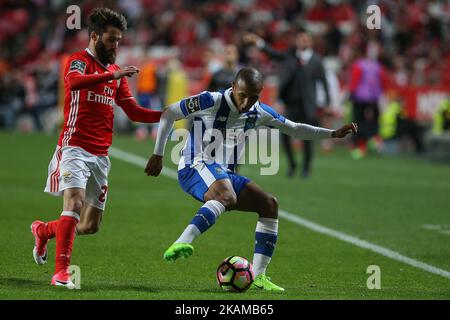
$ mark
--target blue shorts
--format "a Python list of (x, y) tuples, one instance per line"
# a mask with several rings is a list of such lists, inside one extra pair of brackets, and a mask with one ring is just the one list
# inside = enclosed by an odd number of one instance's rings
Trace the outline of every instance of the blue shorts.
[(220, 164), (216, 163), (208, 164), (204, 163), (200, 163), (192, 168), (188, 166), (178, 171), (178, 182), (185, 192), (191, 195), (198, 200), (205, 203), (204, 195), (215, 181), (223, 179), (229, 179), (237, 196), (238, 196), (243, 189), (251, 180), (246, 177), (231, 172), (227, 172)]

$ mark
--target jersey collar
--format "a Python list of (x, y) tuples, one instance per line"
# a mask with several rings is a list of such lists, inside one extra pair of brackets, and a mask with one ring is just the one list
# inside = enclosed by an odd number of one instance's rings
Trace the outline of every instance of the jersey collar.
[(227, 103), (231, 110), (232, 111), (238, 113), (238, 110), (236, 106), (232, 100), (231, 97), (232, 92), (232, 88), (228, 88), (224, 93), (225, 98)]

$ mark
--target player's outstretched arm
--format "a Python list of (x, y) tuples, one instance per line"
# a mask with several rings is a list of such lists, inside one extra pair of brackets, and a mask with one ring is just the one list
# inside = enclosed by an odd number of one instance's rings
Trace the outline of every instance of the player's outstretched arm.
[(274, 126), (279, 128), (282, 132), (296, 138), (303, 140), (313, 140), (331, 138), (343, 138), (351, 133), (356, 134), (358, 129), (357, 124), (355, 123), (347, 124), (336, 130), (332, 130), (320, 127), (318, 127), (302, 123), (296, 123), (286, 119), (285, 122)]
[(174, 121), (185, 117), (180, 108), (180, 101), (167, 107), (163, 112), (161, 116), (153, 155), (150, 158), (144, 171), (149, 176), (159, 176), (162, 170), (163, 157), (166, 143), (174, 123)]
[(243, 37), (242, 39), (245, 44), (250, 45), (256, 46), (259, 49), (266, 53), (271, 59), (281, 61), (285, 60), (288, 56), (288, 54), (284, 52), (280, 52), (271, 48), (271, 47), (267, 45), (267, 44), (263, 38), (254, 33), (248, 32), (244, 32)]
[(118, 105), (123, 109), (127, 116), (130, 120), (135, 122), (150, 123), (154, 123), (159, 121), (162, 113), (161, 111), (153, 110), (141, 107), (137, 103), (133, 97), (129, 99), (119, 100)]
[(128, 66), (123, 69), (118, 70), (112, 73), (92, 74), (81, 74), (77, 72), (72, 71), (67, 74), (66, 79), (69, 88), (71, 91), (85, 89), (101, 83), (107, 82), (107, 81), (120, 79), (126, 76), (129, 77), (139, 72), (139, 69), (133, 66)]
[[(134, 98), (130, 89), (126, 78), (123, 78), (120, 83), (116, 96), (116, 104), (122, 108), (130, 120), (137, 122), (150, 123), (159, 122), (162, 112), (145, 108), (139, 106)], [(129, 72), (125, 70), (123, 74)], [(128, 67), (124, 68), (127, 69)]]
[(330, 138), (342, 138), (350, 133), (357, 134), (358, 127), (356, 123), (347, 124), (336, 130), (332, 130), (320, 127), (318, 127), (302, 123), (297, 123), (289, 120), (280, 115), (270, 107), (261, 103), (262, 113), (262, 121), (261, 125), (278, 128), (281, 132), (298, 139), (305, 140), (314, 140)]

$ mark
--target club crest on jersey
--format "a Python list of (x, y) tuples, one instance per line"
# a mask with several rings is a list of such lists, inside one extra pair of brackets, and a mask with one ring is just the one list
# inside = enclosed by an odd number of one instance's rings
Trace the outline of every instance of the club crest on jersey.
[(189, 114), (197, 111), (201, 110), (200, 103), (200, 97), (198, 96), (194, 96), (196, 97), (192, 97), (185, 100), (185, 103), (186, 109)]
[(256, 122), (258, 117), (256, 113), (252, 113), (248, 114), (245, 124), (244, 131), (251, 129), (254, 129), (256, 126)]
[(84, 74), (85, 72), (86, 67), (86, 63), (80, 60), (74, 60), (73, 62), (72, 60), (69, 71), (76, 71), (80, 73), (80, 74)]
[[(114, 80), (109, 80), (108, 83), (111, 83), (109, 84), (113, 83)], [(105, 71), (105, 73), (109, 73), (109, 71)], [(120, 84), (120, 82), (117, 83)]]

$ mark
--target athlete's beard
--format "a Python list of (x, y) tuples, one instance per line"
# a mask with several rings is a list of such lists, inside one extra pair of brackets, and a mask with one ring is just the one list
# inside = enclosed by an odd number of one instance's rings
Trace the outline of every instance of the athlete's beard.
[(114, 64), (116, 59), (116, 53), (114, 49), (107, 50), (105, 45), (104, 44), (100, 39), (95, 46), (95, 48), (97, 55), (98, 59), (104, 64)]

